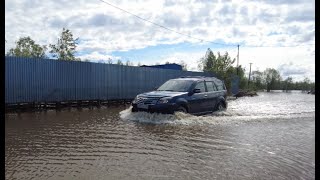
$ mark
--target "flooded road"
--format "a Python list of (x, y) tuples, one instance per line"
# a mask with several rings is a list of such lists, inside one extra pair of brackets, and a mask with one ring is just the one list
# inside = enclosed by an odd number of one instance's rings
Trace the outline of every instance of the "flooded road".
[(131, 114), (129, 106), (75, 109), (55, 111), (6, 114), (5, 127), (5, 179), (185, 179), (314, 179), (315, 175), (315, 96), (298, 92), (288, 93), (275, 92), (271, 93), (261, 93), (256, 97), (245, 97), (230, 101), (227, 111), (199, 117), (185, 114), (167, 115), (140, 113)]

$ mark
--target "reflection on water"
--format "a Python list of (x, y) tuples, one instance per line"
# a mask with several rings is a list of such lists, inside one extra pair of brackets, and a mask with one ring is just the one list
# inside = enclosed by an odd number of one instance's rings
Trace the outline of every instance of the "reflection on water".
[(245, 97), (229, 102), (228, 110), (204, 116), (194, 116), (180, 113), (173, 115), (166, 115), (142, 113), (130, 113), (130, 107), (106, 107), (98, 109), (90, 109), (38, 112), (15, 114), (6, 114), (5, 127), (5, 173), (6, 179), (147, 179), (296, 179), (314, 179), (315, 159), (315, 125), (315, 95), (296, 93), (259, 93), (258, 97)]

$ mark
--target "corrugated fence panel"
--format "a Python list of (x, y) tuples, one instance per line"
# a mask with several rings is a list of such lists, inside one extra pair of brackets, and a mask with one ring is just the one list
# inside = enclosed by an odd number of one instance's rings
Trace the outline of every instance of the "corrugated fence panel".
[(5, 103), (20, 103), (43, 102), (69, 101), (80, 100), (105, 100), (132, 99), (138, 94), (143, 92), (150, 91), (159, 86), (169, 79), (185, 76), (215, 76), (214, 74), (203, 72), (195, 72), (175, 70), (144, 67), (120, 66), (120, 65), (70, 61), (64, 61), (48, 59), (9, 57), (5, 57)]

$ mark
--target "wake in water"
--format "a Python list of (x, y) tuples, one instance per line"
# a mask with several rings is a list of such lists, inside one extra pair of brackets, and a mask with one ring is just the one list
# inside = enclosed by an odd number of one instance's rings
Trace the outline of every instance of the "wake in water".
[[(120, 119), (143, 123), (162, 124), (176, 124), (191, 125), (198, 124), (196, 125), (207, 124), (215, 125), (230, 124), (238, 124), (251, 121), (274, 120), (289, 119), (293, 117), (286, 114), (270, 115), (263, 114), (257, 115), (258, 114), (247, 115), (249, 114), (244, 115), (231, 110), (216, 112), (202, 116), (196, 116), (189, 114), (181, 113), (183, 112), (178, 112), (174, 114), (146, 113), (148, 112), (131, 112), (131, 107), (120, 112)], [(305, 115), (301, 116), (301, 114), (296, 114), (295, 117), (305, 117), (314, 116), (314, 114)]]
[[(136, 112), (131, 112), (132, 107), (129, 108), (124, 110), (120, 112), (120, 117), (125, 120), (134, 121), (143, 123), (162, 124), (182, 124), (186, 125), (197, 124), (212, 124), (219, 125), (217, 124), (236, 123), (241, 123), (240, 118), (238, 117), (242, 117), (242, 115), (235, 112), (229, 111), (221, 111), (213, 112), (213, 113), (202, 116), (195, 116), (193, 115), (180, 112), (176, 112), (175, 114), (162, 114), (158, 113)], [(243, 116), (242, 121), (243, 122), (247, 120), (248, 118), (247, 116)], [(237, 118), (237, 121), (233, 121), (236, 120)]]
[(233, 101), (229, 101), (228, 109), (226, 111), (214, 112), (210, 114), (202, 116), (196, 116), (179, 112), (172, 115), (166, 114), (139, 112), (131, 113), (131, 107), (120, 112), (120, 117), (125, 120), (135, 121), (144, 123), (163, 124), (217, 124), (241, 123), (249, 121), (274, 120), (285, 119), (289, 119), (309, 117), (315, 117), (315, 111), (314, 96), (303, 94), (289, 94), (283, 93), (277, 94), (259, 93), (259, 96), (255, 97), (245, 97)]

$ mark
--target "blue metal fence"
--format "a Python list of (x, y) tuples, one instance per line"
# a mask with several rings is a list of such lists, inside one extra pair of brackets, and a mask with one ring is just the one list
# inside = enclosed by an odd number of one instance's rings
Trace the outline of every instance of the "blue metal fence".
[(128, 66), (109, 64), (72, 61), (64, 61), (48, 59), (44, 59), (13, 57), (5, 57), (5, 103), (9, 104), (14, 103), (47, 102), (82, 100), (107, 100), (130, 99), (134, 98), (137, 94), (151, 90), (156, 86), (160, 85), (169, 79), (184, 76), (214, 76), (213, 74), (200, 72), (195, 72), (175, 70)]

